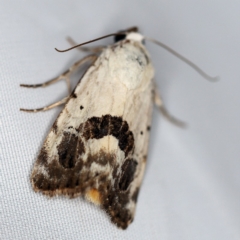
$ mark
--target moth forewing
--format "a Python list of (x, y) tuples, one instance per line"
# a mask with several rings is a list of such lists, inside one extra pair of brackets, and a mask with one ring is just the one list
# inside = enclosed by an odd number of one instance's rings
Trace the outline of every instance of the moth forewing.
[(153, 101), (153, 68), (147, 51), (142, 42), (142, 36), (135, 32), (133, 36), (127, 35), (125, 39), (103, 49), (96, 61), (88, 69), (69, 98), (62, 111), (59, 115), (46, 139), (33, 169), (31, 180), (34, 189), (50, 196), (62, 194), (72, 197), (82, 195), (95, 204), (101, 206), (110, 216), (112, 221), (118, 226), (124, 229), (133, 221), (138, 194), (145, 167)]

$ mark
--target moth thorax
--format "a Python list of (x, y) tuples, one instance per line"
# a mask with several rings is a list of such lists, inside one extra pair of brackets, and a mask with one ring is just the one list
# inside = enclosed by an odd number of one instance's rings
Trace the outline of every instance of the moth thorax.
[(139, 34), (141, 33), (133, 32), (131, 32), (127, 34), (126, 39), (132, 40), (140, 42), (143, 42), (144, 38), (143, 35)]

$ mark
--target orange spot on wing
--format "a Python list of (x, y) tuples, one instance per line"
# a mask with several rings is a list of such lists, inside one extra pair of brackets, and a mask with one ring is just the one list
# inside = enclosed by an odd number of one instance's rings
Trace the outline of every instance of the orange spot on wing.
[(100, 205), (101, 203), (101, 197), (100, 193), (97, 189), (93, 188), (94, 189), (91, 189), (87, 192), (85, 196), (88, 200), (96, 205)]

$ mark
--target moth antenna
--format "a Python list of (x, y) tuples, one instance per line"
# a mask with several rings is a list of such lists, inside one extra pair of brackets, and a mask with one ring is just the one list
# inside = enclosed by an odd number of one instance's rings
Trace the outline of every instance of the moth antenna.
[(70, 48), (64, 50), (60, 50), (56, 48), (55, 49), (56, 51), (61, 52), (66, 52), (73, 49), (84, 45), (90, 43), (106, 38), (112, 36), (114, 36), (123, 34), (122, 32), (120, 33), (114, 33), (103, 36), (89, 41), (79, 44)]
[(209, 75), (200, 68), (195, 64), (191, 61), (186, 58), (177, 52), (166, 45), (162, 43), (161, 42), (154, 39), (145, 37), (145, 39), (150, 41), (160, 46), (166, 50), (171, 53), (178, 58), (187, 64), (200, 74), (201, 76), (209, 81), (214, 82), (218, 80), (219, 80), (219, 76), (213, 77)]

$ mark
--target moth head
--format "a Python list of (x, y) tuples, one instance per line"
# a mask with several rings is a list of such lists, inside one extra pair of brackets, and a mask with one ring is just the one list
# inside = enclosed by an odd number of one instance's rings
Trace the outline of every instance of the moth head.
[(130, 40), (144, 44), (144, 40), (147, 40), (154, 43), (158, 45), (177, 57), (181, 60), (186, 63), (195, 70), (206, 79), (210, 81), (216, 81), (220, 78), (218, 77), (212, 77), (210, 76), (201, 69), (195, 64), (186, 58), (169, 47), (163, 43), (154, 39), (147, 37), (145, 37), (139, 33), (138, 34), (138, 29), (137, 27), (133, 27), (123, 31), (119, 31), (119, 32), (106, 35), (102, 37), (91, 40), (87, 42), (82, 43), (67, 49), (63, 50), (59, 50), (55, 48), (56, 51), (61, 52), (65, 52), (81, 46), (89, 43), (93, 42), (112, 36), (114, 36), (114, 41), (116, 42), (124, 40)]
[(136, 27), (131, 27), (131, 28), (124, 30), (119, 31), (117, 35), (115, 36), (114, 37), (114, 41), (115, 43), (126, 39), (137, 41), (143, 43), (144, 37), (138, 32), (138, 28)]

